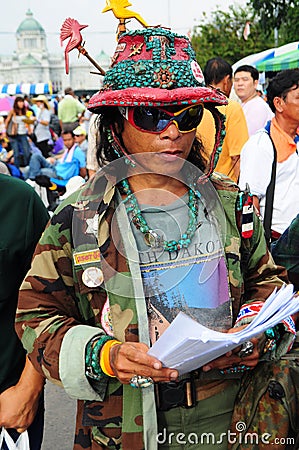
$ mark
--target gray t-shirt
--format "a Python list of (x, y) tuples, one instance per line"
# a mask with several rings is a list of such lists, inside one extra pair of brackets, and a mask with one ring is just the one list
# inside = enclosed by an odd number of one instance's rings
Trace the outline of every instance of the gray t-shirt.
[[(231, 306), (228, 283), (228, 277), (223, 248), (216, 220), (207, 211), (203, 203), (199, 199), (199, 207), (197, 228), (188, 248), (172, 252), (165, 251), (161, 248), (151, 248), (146, 244), (143, 233), (131, 222), (132, 229), (139, 253), (139, 260), (147, 304), (149, 318), (151, 339), (152, 343), (159, 337), (181, 310), (199, 322), (211, 328), (221, 330), (230, 328), (232, 324)], [(146, 205), (140, 205), (142, 215), (146, 220), (149, 227), (166, 240), (178, 240), (188, 227), (189, 216), (188, 211), (188, 193), (172, 203), (158, 207)]]

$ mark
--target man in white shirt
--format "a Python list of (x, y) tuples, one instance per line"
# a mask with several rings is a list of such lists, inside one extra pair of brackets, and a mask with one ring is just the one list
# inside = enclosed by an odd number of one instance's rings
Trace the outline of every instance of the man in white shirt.
[[(293, 282), (292, 274), (296, 274), (299, 290), (299, 253), (297, 243), (299, 239), (299, 230), (296, 224), (299, 220), (299, 204), (298, 200), (299, 186), (299, 137), (297, 133), (299, 125), (299, 69), (291, 69), (280, 72), (270, 83), (267, 91), (269, 104), (275, 113), (275, 117), (265, 127), (250, 138), (241, 151), (241, 159), (239, 184), (242, 190), (248, 184), (253, 197), (253, 202), (260, 212), (263, 220), (265, 216), (265, 205), (267, 211), (272, 211), (271, 230), (272, 242), (277, 240), (272, 250), (275, 261), (279, 264), (283, 264), (288, 270), (290, 278)], [(270, 182), (273, 167), (276, 167), (273, 204), (267, 199), (266, 207), (266, 195)], [(284, 259), (281, 258), (280, 249), (284, 247)], [(277, 157), (274, 165), (274, 159), (275, 149)], [(297, 217), (296, 222), (292, 222)]]
[(250, 136), (263, 127), (274, 115), (269, 106), (258, 94), (257, 90), (259, 75), (257, 69), (249, 65), (242, 65), (237, 68), (234, 75), (234, 88), (235, 92), (241, 101), (241, 103), (247, 123), (249, 135)]

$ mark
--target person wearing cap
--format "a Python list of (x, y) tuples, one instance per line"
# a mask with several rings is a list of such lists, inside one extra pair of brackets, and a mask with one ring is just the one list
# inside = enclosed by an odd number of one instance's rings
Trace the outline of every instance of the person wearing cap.
[(50, 106), (48, 101), (45, 95), (40, 95), (37, 97), (32, 99), (32, 102), (37, 104), (39, 110), (36, 118), (35, 116), (34, 131), (35, 138), (34, 140), (35, 145), (39, 148), (43, 156), (47, 158), (51, 149), (49, 145), (49, 141), (51, 138), (51, 134), (49, 126), (51, 117)]
[[(228, 101), (219, 91), (205, 86), (202, 73), (189, 40), (166, 29), (156, 27), (127, 32), (120, 36), (111, 67), (105, 75), (102, 89), (89, 101), (89, 109), (99, 115), (100, 140), (97, 154), (101, 171), (59, 206), (37, 247), (31, 268), (21, 288), (16, 323), (16, 329), (36, 369), (64, 387), (69, 396), (78, 399), (78, 406), (74, 450), (124, 449), (128, 450), (182, 448), (176, 438), (214, 433), (218, 449), (227, 449), (226, 433), (230, 428), (235, 401), (244, 373), (253, 373), (263, 354), (275, 358), (277, 349), (284, 354), (294, 338), (294, 329), (281, 324), (283, 339), (276, 342), (275, 348), (264, 349), (265, 336), (254, 337), (241, 351), (239, 347), (191, 373), (179, 374), (177, 369), (164, 366), (158, 359), (148, 354), (148, 349), (161, 335), (180, 311), (212, 328), (233, 332), (248, 324), (261, 308), (266, 297), (286, 279), (284, 269), (274, 265), (264, 240), (262, 225), (252, 211), (252, 233), (242, 232), (242, 204), (249, 201), (230, 180), (212, 175), (223, 140), (223, 118), (215, 107)], [(210, 162), (206, 160), (202, 144), (195, 136), (205, 107), (211, 111), (216, 122), (216, 141)], [(204, 441), (193, 448), (211, 448)]]
[(88, 146), (88, 142), (86, 138), (87, 136), (87, 134), (85, 128), (81, 125), (80, 125), (74, 129), (73, 133), (75, 137), (75, 141), (86, 156)]

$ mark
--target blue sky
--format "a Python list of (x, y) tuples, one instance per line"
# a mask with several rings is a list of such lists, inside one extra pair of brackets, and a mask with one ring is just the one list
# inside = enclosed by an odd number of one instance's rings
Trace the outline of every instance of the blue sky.
[[(86, 47), (90, 54), (97, 55), (102, 50), (111, 55), (115, 47), (115, 33), (117, 21), (111, 12), (100, 13), (106, 4), (105, 0), (51, 0), (45, 3), (38, 0), (7, 0), (1, 12), (0, 38), (0, 54), (10, 54), (16, 47), (15, 31), (25, 16), (27, 9), (31, 9), (35, 17), (41, 24), (46, 31), (48, 48), (51, 53), (58, 53), (62, 50), (59, 44), (59, 33), (61, 25), (67, 16), (77, 19), (80, 23), (90, 25), (82, 34), (86, 41)], [(226, 11), (231, 0), (210, 0), (205, 2), (198, 0), (131, 0), (132, 6), (129, 8), (142, 15), (149, 24), (154, 25), (170, 26), (175, 32), (186, 33), (201, 20), (204, 11), (209, 15), (211, 11), (218, 8)], [(128, 29), (138, 28), (138, 24), (135, 20), (129, 24)], [(244, 5), (246, 0), (236, 0), (236, 4)]]

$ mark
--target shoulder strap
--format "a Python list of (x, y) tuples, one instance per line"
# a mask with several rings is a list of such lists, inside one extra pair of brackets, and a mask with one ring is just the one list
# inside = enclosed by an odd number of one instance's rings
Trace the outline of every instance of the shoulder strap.
[(267, 188), (266, 194), (265, 209), (263, 224), (264, 224), (265, 236), (268, 247), (271, 239), (271, 230), (273, 210), (273, 206), (275, 186), (276, 174), (277, 156), (277, 152), (273, 141), (270, 135), (270, 129), (271, 121), (268, 121), (265, 127), (265, 131), (268, 135), (273, 147), (274, 158), (273, 159), (271, 177), (270, 182)]

